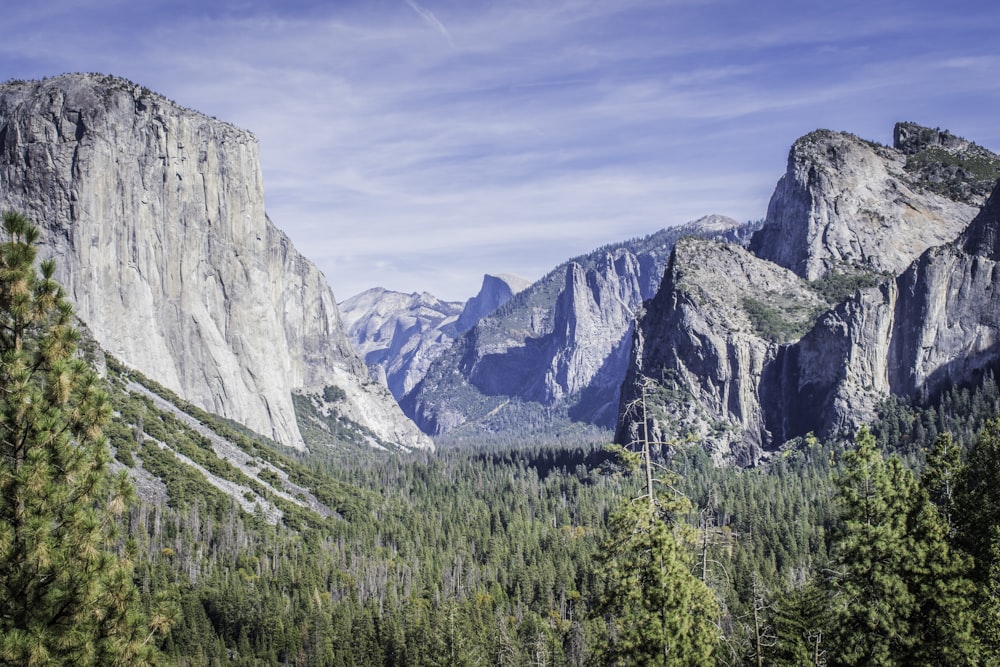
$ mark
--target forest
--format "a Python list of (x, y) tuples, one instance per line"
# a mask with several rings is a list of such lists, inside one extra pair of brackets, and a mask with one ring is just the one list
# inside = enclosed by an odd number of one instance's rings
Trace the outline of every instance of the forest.
[[(307, 454), (285, 463), (327, 483), (327, 496), (339, 513), (324, 520), (306, 515), (272, 526), (247, 513), (172, 458), (159, 463), (171, 494), (167, 505), (137, 501), (122, 529), (138, 541), (135, 576), (147, 614), (166, 593), (176, 610), (175, 624), (160, 644), (168, 664), (187, 665), (467, 665), (716, 664), (721, 665), (988, 664), (997, 658), (996, 619), (1000, 591), (995, 546), (1000, 484), (992, 463), (1000, 454), (1000, 396), (992, 380), (974, 389), (955, 389), (928, 406), (885, 402), (881, 420), (852, 440), (826, 443), (810, 438), (787, 444), (766, 467), (750, 470), (716, 466), (697, 443), (650, 448), (648, 460), (656, 471), (652, 502), (647, 502), (642, 457), (592, 444), (554, 443), (392, 455), (361, 451)], [(650, 622), (662, 610), (686, 620), (696, 607), (701, 621), (685, 635), (668, 621)], [(701, 591), (702, 603), (654, 596), (655, 588)], [(701, 645), (698, 655), (663, 653), (663, 647), (679, 641)], [(654, 554), (670, 558), (675, 567), (645, 572)], [(118, 424), (111, 442), (135, 439), (135, 429)], [(159, 418), (148, 409), (137, 419), (147, 427)], [(140, 445), (136, 454), (151, 462), (149, 445)], [(658, 538), (647, 543), (628, 538), (637, 533)], [(625, 628), (641, 628), (640, 637), (625, 637)]]
[[(619, 449), (570, 435), (531, 442), (441, 448), (435, 453), (384, 452), (352, 444), (302, 453), (291, 451), (186, 403), (108, 356), (103, 379), (77, 353), (80, 336), (48, 262), (34, 269), (33, 227), (11, 213), (3, 219), (9, 241), (0, 246), (0, 431), (3, 462), (0, 471), (0, 664), (333, 665), (966, 665), (1000, 663), (1000, 392), (989, 375), (977, 387), (955, 387), (921, 404), (886, 400), (876, 423), (827, 442), (810, 436), (786, 443), (758, 468), (717, 467), (697, 441), (641, 442)], [(167, 401), (228, 442), (275, 480), (287, 479), (303, 490), (299, 497), (282, 495), (212, 448), (211, 440), (153, 398)], [(267, 501), (277, 514), (248, 510), (201, 471)], [(149, 482), (158, 493), (134, 492), (132, 480)]]

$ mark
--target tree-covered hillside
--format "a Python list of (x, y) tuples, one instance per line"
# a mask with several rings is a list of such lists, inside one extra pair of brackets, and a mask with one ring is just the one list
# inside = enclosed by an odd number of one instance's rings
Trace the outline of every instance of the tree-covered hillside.
[[(0, 664), (33, 664), (119, 664), (224, 665), (838, 665), (993, 664), (1000, 659), (1000, 481), (995, 463), (1000, 457), (1000, 394), (990, 376), (977, 388), (950, 388), (927, 404), (885, 402), (878, 420), (851, 442), (790, 441), (758, 468), (718, 467), (697, 440), (660, 443), (644, 437), (616, 452), (591, 441), (592, 432), (566, 432), (544, 443), (496, 441), (477, 447), (410, 453), (362, 447), (347, 433), (341, 447), (295, 452), (204, 412), (86, 343), (81, 357), (50, 266), (32, 278), (29, 237), (7, 230), (16, 246), (4, 246), (0, 276), (4, 448), (0, 529), (4, 604), (0, 613)], [(130, 477), (139, 491), (131, 507), (123, 480)], [(104, 368), (103, 388), (82, 359)], [(20, 590), (36, 595), (29, 609)]]
[[(131, 512), (127, 528), (138, 540), (137, 583), (147, 600), (167, 592), (183, 613), (161, 648), (174, 664), (454, 664), (565, 665), (610, 664), (617, 615), (628, 610), (607, 605), (610, 581), (605, 567), (611, 515), (641, 496), (643, 485), (600, 446), (563, 443), (505, 445), (405, 455), (362, 450), (317, 452), (292, 457), (247, 434), (232, 436), (257, 456), (287, 473), (332, 511), (329, 515), (283, 500), (265, 487), (247, 486), (285, 512), (273, 525), (264, 510), (247, 511), (174, 455), (147, 465), (147, 457), (168, 451), (148, 441), (118, 447), (119, 457), (130, 455), (166, 483), (166, 502), (144, 499)], [(847, 653), (859, 638), (836, 629), (849, 626), (865, 637), (880, 607), (844, 605), (845, 595), (865, 577), (866, 548), (905, 554), (943, 552), (946, 562), (927, 562), (926, 571), (955, 573), (954, 591), (969, 601), (969, 580), (987, 590), (992, 564), (988, 537), (972, 571), (968, 543), (998, 520), (1000, 513), (979, 518), (976, 529), (942, 528), (941, 519), (959, 511), (945, 508), (922, 472), (939, 434), (950, 431), (963, 451), (974, 447), (981, 424), (999, 408), (993, 382), (979, 389), (948, 392), (932, 408), (889, 403), (863, 450), (809, 438), (789, 444), (766, 467), (748, 470), (716, 467), (697, 443), (653, 448), (655, 464), (668, 466), (677, 479), (665, 492), (690, 504), (671, 519), (693, 535), (683, 542), (690, 574), (709, 586), (721, 612), (711, 619), (714, 664), (818, 664), (897, 664), (905, 664), (930, 646), (949, 644), (961, 657), (989, 649), (991, 638), (969, 636), (968, 614), (987, 614), (991, 599), (975, 599), (976, 609), (950, 607), (948, 600), (929, 599), (920, 572), (900, 571), (879, 600), (910, 615), (883, 621), (894, 638), (882, 663)], [(900, 489), (893, 499), (881, 499), (895, 523), (885, 545), (858, 545), (856, 505), (848, 496), (874, 465)], [(931, 638), (912, 621), (932, 605), (938, 618), (955, 612), (957, 628), (952, 636)], [(143, 433), (155, 432), (168, 417), (147, 409), (140, 417)], [(112, 443), (135, 442), (138, 428), (119, 419)], [(116, 393), (119, 414), (135, 420), (134, 394)], [(196, 437), (178, 427), (164, 442)], [(615, 664), (630, 664), (626, 653), (614, 653)], [(221, 433), (230, 427), (205, 417)]]

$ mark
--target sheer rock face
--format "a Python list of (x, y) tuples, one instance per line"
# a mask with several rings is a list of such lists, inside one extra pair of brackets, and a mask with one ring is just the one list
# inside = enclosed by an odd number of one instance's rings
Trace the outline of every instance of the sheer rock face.
[(344, 334), (334, 297), (321, 274), (265, 216), (257, 140), (250, 133), (188, 110), (125, 80), (95, 75), (66, 75), (49, 80), (0, 86), (0, 206), (21, 211), (42, 228), (43, 254), (57, 259), (58, 275), (79, 315), (105, 350), (194, 403), (290, 446), (303, 447), (291, 399), (292, 391), (314, 391), (331, 384), (342, 384), (353, 404), (346, 409), (381, 438), (407, 446), (431, 445), (391, 404), (389, 393), (370, 380)]
[[(661, 439), (683, 431), (709, 443), (716, 458), (746, 465), (755, 464), (771, 437), (766, 411), (768, 397), (760, 379), (777, 358), (786, 339), (809, 327), (825, 304), (803, 279), (785, 268), (759, 258), (739, 246), (694, 238), (679, 239), (656, 297), (649, 302), (633, 344), (633, 360), (623, 386), (617, 441), (625, 444), (641, 436), (643, 386), (648, 378), (659, 390), (646, 398), (647, 414)], [(761, 303), (771, 304), (765, 318), (758, 309)]]
[(564, 412), (568, 419), (612, 428), (616, 420), (621, 383), (626, 373), (633, 323), (643, 301), (654, 294), (675, 241), (688, 233), (740, 242), (754, 225), (743, 225), (722, 216), (708, 216), (698, 221), (665, 230), (645, 238), (609, 246), (562, 264), (466, 332), (431, 366), (422, 382), (402, 401), (403, 409), (428, 433), (443, 433), (464, 425), (496, 419), (496, 429), (508, 428), (502, 418), (509, 405), (518, 402), (541, 406), (548, 414)]
[[(738, 247), (687, 240), (678, 244), (663, 284), (640, 323), (623, 392), (617, 440), (625, 443), (641, 435), (643, 421), (637, 409), (645, 395), (648, 426), (663, 438), (693, 432), (719, 460), (751, 465), (788, 439), (812, 432), (825, 436), (852, 430), (875, 417), (877, 402), (889, 395), (928, 397), (955, 383), (975, 382), (1000, 363), (1000, 191), (996, 189), (974, 221), (975, 208), (928, 191), (937, 181), (920, 181), (929, 173), (923, 167), (904, 172), (902, 150), (873, 146), (847, 135), (819, 131), (797, 142), (771, 203), (765, 225), (752, 239), (749, 253)], [(831, 273), (879, 277), (877, 285), (856, 290), (837, 305), (819, 280)], [(922, 143), (978, 156), (993, 155), (947, 133), (920, 133)], [(916, 154), (926, 149), (904, 136), (896, 140)], [(950, 188), (963, 198), (970, 193), (964, 188)], [(993, 168), (986, 159), (981, 174)]]
[(894, 393), (905, 395), (934, 395), (951, 384), (977, 381), (987, 370), (994, 370), (1000, 358), (1000, 208), (1000, 183), (998, 183), (984, 208), (955, 243), (928, 251), (897, 279), (898, 298), (894, 306), (895, 322), (888, 363), (891, 388)]
[(879, 288), (863, 290), (823, 318), (818, 326), (797, 344), (797, 359), (788, 367), (796, 369), (786, 378), (788, 395), (801, 400), (788, 402), (799, 423), (791, 425), (788, 436), (801, 435), (808, 430), (829, 433), (852, 428), (874, 417), (877, 401), (888, 395), (930, 397), (953, 385), (979, 382), (985, 373), (995, 371), (1000, 361), (1000, 257), (996, 243), (1000, 229), (1000, 188), (957, 241), (927, 250), (898, 277)]
[(473, 327), (484, 317), (490, 314), (508, 302), (515, 295), (528, 287), (530, 282), (514, 274), (503, 274), (496, 276), (485, 274), (483, 280), (480, 291), (466, 302), (456, 324), (456, 330), (458, 334), (464, 333)]
[(906, 155), (900, 150), (869, 143), (851, 135), (820, 130), (799, 139), (791, 149), (786, 173), (779, 181), (769, 205), (765, 224), (752, 240), (751, 248), (758, 256), (790, 269), (808, 280), (816, 280), (832, 272), (852, 273), (866, 271), (896, 275), (903, 270), (926, 249), (953, 240), (975, 214), (976, 207), (925, 191), (906, 170)]

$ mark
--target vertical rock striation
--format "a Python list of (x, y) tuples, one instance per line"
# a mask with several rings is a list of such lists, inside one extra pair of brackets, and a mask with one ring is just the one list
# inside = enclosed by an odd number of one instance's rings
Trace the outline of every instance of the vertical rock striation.
[(328, 384), (342, 386), (350, 400), (345, 410), (384, 440), (412, 447), (430, 445), (391, 405), (388, 393), (369, 380), (341, 327), (336, 302), (322, 275), (265, 216), (257, 142), (253, 134), (185, 109), (129, 81), (98, 75), (67, 75), (41, 81), (0, 86), (0, 206), (25, 212), (43, 231), (44, 254), (57, 259), (58, 275), (80, 315), (104, 349), (198, 405), (239, 422), (288, 446), (303, 447), (291, 398), (292, 391), (318, 391)]
[(998, 156), (945, 132), (900, 123), (894, 148), (875, 145), (850, 135), (818, 130), (796, 142), (769, 206), (767, 219), (745, 251), (739, 247), (686, 241), (678, 244), (662, 286), (639, 325), (622, 399), (617, 439), (624, 443), (642, 433), (642, 421), (626, 408), (645, 395), (654, 406), (652, 427), (665, 434), (695, 433), (718, 459), (753, 465), (771, 447), (810, 431), (829, 436), (874, 418), (877, 402), (889, 395), (928, 397), (953, 384), (975, 382), (998, 364), (1000, 224), (1000, 194), (995, 190), (977, 217), (978, 188), (1000, 165)]
[[(494, 432), (518, 428), (529, 430), (538, 428), (527, 422), (534, 418), (541, 428), (558, 428), (557, 421), (561, 419), (612, 428), (616, 420), (621, 384), (626, 371), (633, 324), (643, 301), (654, 295), (675, 242), (687, 234), (739, 242), (754, 225), (743, 225), (722, 216), (708, 216), (697, 221), (661, 231), (647, 237), (610, 245), (564, 263), (522, 292), (459, 338), (429, 369), (425, 377), (401, 403), (405, 411), (428, 433), (444, 433), (472, 423)], [(518, 409), (517, 417), (504, 416)]]

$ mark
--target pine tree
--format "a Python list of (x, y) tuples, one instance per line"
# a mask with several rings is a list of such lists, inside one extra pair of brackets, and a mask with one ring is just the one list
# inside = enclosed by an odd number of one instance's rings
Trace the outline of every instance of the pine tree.
[[(35, 270), (37, 230), (21, 215), (9, 212), (2, 217), (6, 240), (0, 247), (0, 511), (0, 665), (113, 665), (146, 664), (156, 656), (150, 642), (154, 635), (137, 611), (137, 593), (131, 577), (130, 548), (120, 558), (114, 551), (113, 516), (121, 513), (131, 490), (124, 474), (113, 479), (105, 470), (109, 455), (101, 430), (110, 417), (110, 406), (96, 376), (75, 352), (78, 335), (72, 326), (72, 311), (54, 277), (54, 263), (45, 261)], [(164, 630), (170, 619), (157, 615), (157, 625)]]
[(1000, 525), (1000, 466), (996, 465), (1000, 457), (1000, 418), (995, 418), (987, 421), (968, 457), (966, 464), (960, 473), (954, 499), (955, 505), (954, 519), (959, 543), (975, 560), (974, 576), (978, 583), (986, 583), (994, 561), (993, 544), (996, 530)]
[(970, 577), (972, 562), (967, 555), (955, 549), (949, 542), (949, 527), (935, 505), (929, 502), (925, 491), (921, 488), (917, 493), (910, 521), (910, 555), (904, 571), (917, 605), (910, 622), (913, 645), (902, 665), (979, 665), (979, 645), (974, 633), (974, 616), (973, 603), (977, 590)]
[(834, 550), (838, 571), (834, 583), (834, 613), (837, 632), (834, 664), (855, 665), (899, 665), (898, 657), (909, 650), (913, 643), (910, 622), (918, 606), (904, 574), (907, 560), (911, 554), (907, 525), (912, 496), (916, 490), (916, 482), (896, 456), (885, 461), (875, 447), (875, 439), (865, 427), (857, 435), (857, 446), (844, 454), (845, 469), (836, 481), (843, 526)]
[(645, 503), (626, 502), (611, 519), (612, 538), (606, 545), (603, 566), (606, 587), (600, 606), (610, 626), (606, 660), (609, 665), (714, 665), (713, 654), (719, 632), (713, 621), (718, 617), (718, 605), (708, 587), (691, 573), (691, 552), (659, 510)]
[[(609, 635), (603, 663), (613, 665), (693, 666), (714, 664), (714, 654), (720, 634), (715, 622), (719, 616), (719, 606), (712, 592), (705, 583), (692, 574), (694, 529), (684, 521), (693, 508), (690, 501), (676, 490), (677, 475), (667, 469), (654, 476), (652, 444), (645, 435), (636, 444), (642, 446), (639, 452), (616, 448), (627, 468), (643, 474), (645, 492), (639, 498), (624, 502), (610, 519), (610, 536), (601, 553), (605, 590), (598, 607), (608, 623)], [(656, 487), (667, 490), (662, 494)]]
[(953, 544), (954, 495), (961, 464), (961, 452), (948, 433), (943, 433), (937, 438), (930, 453), (915, 500), (910, 529), (914, 545), (910, 568), (911, 587), (917, 596), (918, 608), (913, 624), (916, 642), (910, 664), (977, 664), (979, 647), (974, 631), (974, 603), (976, 588), (972, 580), (972, 559)]
[(961, 450), (949, 433), (942, 433), (936, 440), (931, 450), (927, 456), (927, 464), (921, 479), (921, 486), (927, 491), (930, 501), (936, 506), (941, 517), (947, 523), (949, 534), (952, 529), (956, 486), (961, 467)]
[[(855, 448), (845, 454), (845, 468), (837, 483), (843, 526), (835, 550), (839, 570), (835, 583), (834, 611), (837, 631), (833, 664), (856, 665), (977, 665), (978, 645), (973, 635), (972, 601), (975, 589), (968, 575), (972, 565), (967, 557), (948, 543), (949, 526), (930, 499), (928, 489), (920, 487), (896, 455), (885, 460), (876, 449), (874, 437), (862, 427)], [(939, 461), (930, 469), (927, 481), (944, 499), (942, 480), (950, 476)], [(944, 442), (939, 453), (947, 453)]]
[(820, 580), (814, 578), (780, 595), (775, 605), (774, 624), (777, 642), (772, 655), (772, 664), (779, 666), (800, 667), (807, 665), (814, 667), (826, 665), (830, 632), (829, 603), (825, 588)]
[(1000, 468), (996, 465), (1000, 457), (1000, 417), (986, 422), (959, 475), (955, 496), (954, 518), (958, 544), (973, 557), (972, 577), (979, 589), (977, 602), (978, 610), (977, 635), (989, 659), (988, 664), (1000, 664)]

